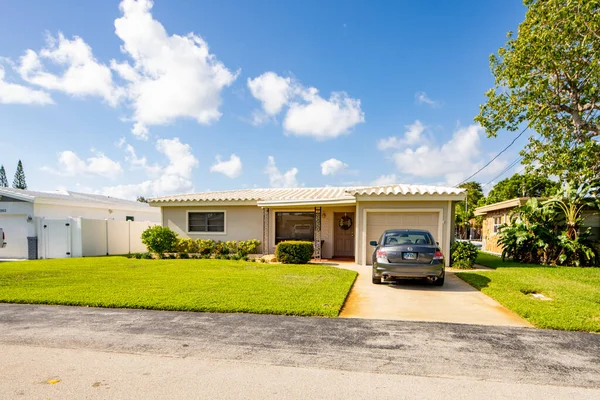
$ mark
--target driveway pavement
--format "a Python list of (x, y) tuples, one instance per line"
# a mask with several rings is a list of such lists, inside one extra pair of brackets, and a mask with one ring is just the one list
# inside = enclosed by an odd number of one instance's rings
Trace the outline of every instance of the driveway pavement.
[(446, 271), (446, 278), (444, 286), (438, 287), (416, 280), (408, 280), (395, 284), (374, 285), (371, 281), (371, 274), (370, 267), (361, 266), (353, 263), (339, 263), (337, 267), (356, 270), (359, 274), (340, 315), (343, 318), (357, 318), (424, 321), (503, 326), (532, 327), (530, 323), (494, 300), (475, 289), (457, 277), (450, 271)]

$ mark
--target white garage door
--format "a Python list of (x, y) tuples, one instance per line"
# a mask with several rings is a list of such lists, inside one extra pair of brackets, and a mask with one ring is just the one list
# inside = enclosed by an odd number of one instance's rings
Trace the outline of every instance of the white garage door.
[(439, 212), (421, 213), (385, 212), (386, 213), (372, 212), (367, 212), (367, 240), (366, 244), (367, 248), (366, 256), (368, 265), (372, 264), (371, 260), (374, 247), (369, 244), (372, 241), (378, 241), (384, 231), (392, 229), (420, 229), (429, 231), (437, 241), (442, 241), (438, 238), (439, 218)]
[(25, 215), (0, 215), (0, 226), (4, 231), (6, 239), (7, 245), (5, 248), (0, 248), (0, 259), (5, 258), (27, 258), (28, 254), (27, 235), (28, 237), (28, 225)]

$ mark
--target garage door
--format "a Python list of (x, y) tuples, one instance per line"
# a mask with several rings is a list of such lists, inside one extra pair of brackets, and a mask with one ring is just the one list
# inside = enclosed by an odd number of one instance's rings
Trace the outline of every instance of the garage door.
[(2, 215), (0, 218), (0, 226), (4, 231), (6, 239), (7, 245), (5, 248), (0, 248), (0, 259), (5, 258), (27, 258), (28, 254), (27, 236), (28, 234), (28, 225), (25, 215)]
[(368, 265), (372, 264), (371, 259), (374, 247), (369, 244), (372, 241), (378, 241), (384, 231), (392, 229), (421, 229), (429, 231), (437, 241), (441, 241), (438, 237), (439, 213), (435, 212), (429, 213), (412, 213), (390, 212), (381, 213), (375, 212), (369, 212), (367, 215), (367, 249), (366, 256)]

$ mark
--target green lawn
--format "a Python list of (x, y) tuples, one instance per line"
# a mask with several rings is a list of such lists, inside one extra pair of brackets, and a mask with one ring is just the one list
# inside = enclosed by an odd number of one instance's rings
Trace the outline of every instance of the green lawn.
[(327, 266), (303, 265), (262, 264), (242, 261), (211, 260), (140, 260), (120, 257), (94, 257), (90, 258), (58, 259), (0, 263), (0, 302), (11, 303), (29, 303), (134, 308), (212, 312), (237, 312), (337, 317), (356, 276), (356, 272)]
[[(476, 263), (497, 269), (493, 271), (477, 272), (459, 272), (457, 276), (484, 293), (525, 318), (537, 327), (553, 329), (600, 332), (600, 268), (551, 267), (532, 264), (521, 264), (513, 262), (502, 262), (500, 257), (480, 253)], [(551, 299), (547, 301), (534, 298), (531, 293), (539, 293)]]

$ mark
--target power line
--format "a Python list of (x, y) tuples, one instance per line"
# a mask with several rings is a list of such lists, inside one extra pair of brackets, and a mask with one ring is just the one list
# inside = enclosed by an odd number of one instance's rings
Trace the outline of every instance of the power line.
[(520, 138), (523, 134), (529, 127), (529, 124), (502, 150), (495, 156), (486, 164), (474, 173), (453, 187), (456, 187), (468, 181), (479, 173), (486, 168), (495, 160), (509, 148), (516, 142), (516, 140)]
[[(495, 180), (499, 178), (512, 168), (517, 165), (521, 160), (522, 162), (523, 157), (520, 157), (518, 158), (510, 164), (501, 172), (495, 177), (483, 185), (481, 186), (484, 187), (495, 181)], [(519, 174), (522, 170), (523, 172), (523, 169), (519, 172), (518, 172)]]

